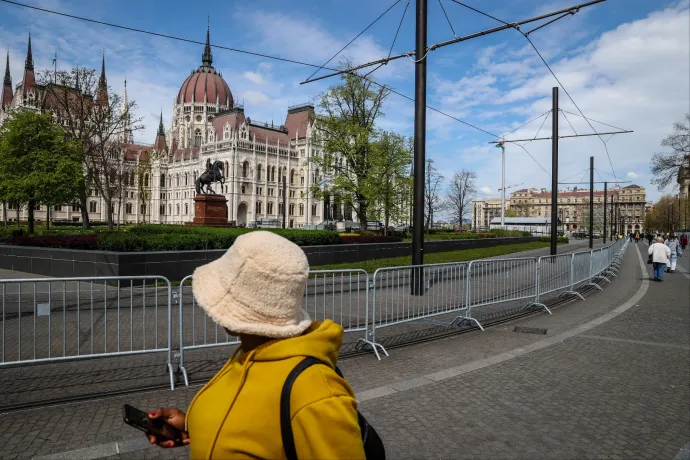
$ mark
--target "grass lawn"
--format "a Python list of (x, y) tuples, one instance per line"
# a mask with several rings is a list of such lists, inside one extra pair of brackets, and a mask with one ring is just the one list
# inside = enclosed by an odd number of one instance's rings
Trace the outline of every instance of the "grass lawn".
[[(426, 254), (424, 258), (424, 264), (431, 264), (469, 261), (519, 252), (549, 247), (550, 242), (543, 242), (537, 241), (533, 242), (498, 246), (486, 248), (460, 250), (456, 251), (439, 253)], [(372, 260), (350, 263), (338, 264), (310, 267), (314, 270), (363, 269), (372, 274), (376, 269), (384, 267), (401, 266), (406, 266), (411, 264), (411, 256)]]

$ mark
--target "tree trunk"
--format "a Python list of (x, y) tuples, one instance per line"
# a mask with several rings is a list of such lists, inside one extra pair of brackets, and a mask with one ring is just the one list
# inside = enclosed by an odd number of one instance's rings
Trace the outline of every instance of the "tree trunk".
[(86, 191), (85, 189), (79, 191), (79, 198), (80, 208), (82, 220), (82, 224), (83, 228), (90, 228), (90, 221), (88, 211), (88, 205)]
[(359, 195), (357, 197), (359, 206), (358, 207), (358, 212), (360, 223), (360, 232), (368, 230), (367, 221), (367, 205), (363, 196)]
[(3, 215), (3, 222), (5, 227), (9, 226), (8, 225), (7, 206), (7, 202), (5, 201), (4, 200), (2, 205)]
[(120, 229), (121, 212), (122, 198), (121, 196), (118, 202), (117, 219), (117, 231), (121, 230)]
[(112, 198), (107, 198), (109, 197), (104, 196), (105, 205), (106, 209), (106, 219), (109, 232), (113, 230), (113, 219)]
[(46, 211), (46, 230), (50, 230), (51, 211), (51, 207), (50, 204), (47, 204)]
[(34, 214), (35, 200), (31, 199), (28, 203), (28, 215), (27, 230), (28, 234), (33, 234), (34, 232)]
[(20, 218), (21, 206), (19, 202), (16, 202), (16, 224), (17, 228), (20, 228)]

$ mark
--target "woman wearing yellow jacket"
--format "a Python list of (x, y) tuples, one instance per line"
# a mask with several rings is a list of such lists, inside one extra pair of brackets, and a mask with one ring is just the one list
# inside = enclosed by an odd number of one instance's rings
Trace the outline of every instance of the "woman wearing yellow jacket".
[[(193, 282), (193, 292), (198, 303), (214, 321), (231, 333), (240, 337), (241, 345), (221, 370), (197, 393), (186, 413), (174, 408), (160, 408), (149, 414), (149, 418), (162, 418), (183, 432), (184, 444), (190, 444), (192, 459), (286, 459), (281, 436), (280, 415), (280, 394), (289, 373), (306, 357), (314, 357), (328, 364), (308, 367), (295, 381), (290, 395), (290, 417), (298, 459), (365, 459), (365, 454), (358, 421), (357, 404), (352, 387), (334, 371), (342, 341), (343, 328), (331, 321), (313, 322), (301, 307), (309, 270), (307, 259), (301, 248), (274, 233), (258, 231), (241, 235), (223, 257), (195, 270)], [(175, 447), (172, 441), (159, 442), (151, 435), (148, 440), (163, 447)]]

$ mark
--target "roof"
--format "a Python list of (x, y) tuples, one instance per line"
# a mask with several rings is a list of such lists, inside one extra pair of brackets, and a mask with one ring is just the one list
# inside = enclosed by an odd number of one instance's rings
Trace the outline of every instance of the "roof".
[(217, 140), (223, 139), (223, 130), (226, 124), (229, 124), (232, 130), (237, 130), (242, 123), (244, 123), (245, 119), (244, 112), (241, 110), (235, 110), (235, 111), (223, 113), (214, 117), (212, 121), (212, 125), (216, 133)]
[[(504, 220), (505, 224), (518, 225), (523, 225), (550, 224), (550, 217), (505, 217)], [(491, 220), (490, 224), (501, 224), (501, 217), (496, 217)]]
[(193, 148), (178, 149), (174, 154), (174, 162), (178, 162), (184, 159), (185, 160), (195, 159), (199, 157), (200, 147), (191, 147)]
[(149, 158), (149, 154), (153, 148), (151, 146), (138, 144), (129, 144), (124, 146), (125, 151), (124, 156), (124, 161), (137, 161), (138, 159), (145, 160)]
[(289, 109), (288, 112), (285, 123), (285, 127), (287, 130), (288, 135), (290, 139), (301, 138), (306, 137), (307, 130), (309, 123), (315, 119), (314, 106), (308, 104)]
[(627, 189), (632, 189), (636, 188), (639, 189), (643, 187), (639, 187), (641, 186), (634, 184), (630, 184), (632, 185), (629, 185), (625, 187), (622, 188)]
[(214, 104), (217, 102), (222, 106), (229, 107), (233, 107), (233, 98), (229, 86), (213, 67), (208, 67), (202, 66), (191, 74), (183, 83), (178, 94), (177, 103), (207, 103)]
[(283, 146), (287, 147), (290, 140), (287, 130), (278, 128), (272, 128), (264, 126), (256, 125), (250, 123), (249, 128), (250, 131), (255, 137), (256, 142), (267, 142), (271, 144), (277, 144), (279, 141)]

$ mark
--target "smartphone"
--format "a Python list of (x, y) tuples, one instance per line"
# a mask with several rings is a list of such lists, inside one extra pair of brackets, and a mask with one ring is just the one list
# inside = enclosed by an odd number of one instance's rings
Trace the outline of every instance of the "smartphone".
[(178, 444), (182, 444), (182, 438), (181, 433), (178, 429), (167, 423), (161, 419), (150, 419), (147, 413), (125, 403), (123, 406), (123, 416), (124, 422), (144, 432), (148, 435), (152, 435), (161, 441), (165, 441), (172, 440)]

